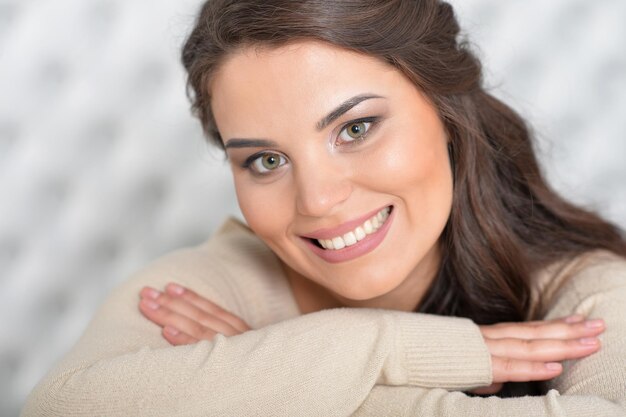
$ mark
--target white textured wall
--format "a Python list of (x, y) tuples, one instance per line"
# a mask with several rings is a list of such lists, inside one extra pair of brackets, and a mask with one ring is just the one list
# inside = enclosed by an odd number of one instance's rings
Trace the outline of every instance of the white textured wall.
[[(99, 303), (110, 289), (150, 259), (174, 248), (202, 241), (227, 214), (237, 212), (228, 170), (219, 153), (204, 145), (199, 126), (188, 114), (183, 74), (178, 63), (178, 50), (199, 3), (195, 0), (0, 0), (0, 317), (3, 321), (0, 337), (0, 416), (15, 416), (31, 387), (76, 340)], [(595, 208), (624, 227), (626, 223), (626, 65), (626, 2), (619, 0), (455, 0), (463, 25), (479, 48), (487, 69), (489, 84), (514, 107), (530, 118), (539, 134), (543, 162), (553, 184), (576, 201)]]
[(546, 173), (554, 187), (578, 203), (598, 211), (626, 228), (626, 45), (626, 2), (622, 0), (525, 0), (454, 0), (463, 26), (478, 46), (486, 68), (488, 83), (498, 95), (528, 118), (536, 129)]

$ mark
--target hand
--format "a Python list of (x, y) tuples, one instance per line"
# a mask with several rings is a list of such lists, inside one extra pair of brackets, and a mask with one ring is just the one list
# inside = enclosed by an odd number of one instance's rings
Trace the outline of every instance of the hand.
[(484, 325), (479, 327), (491, 355), (492, 362), (493, 382), (491, 386), (479, 388), (471, 392), (478, 394), (496, 394), (505, 382), (538, 381), (551, 379), (559, 375), (562, 371), (562, 366), (559, 362), (564, 360), (584, 358), (600, 350), (600, 343), (597, 336), (605, 330), (605, 324), (601, 319), (593, 320), (585, 320), (582, 315), (575, 315), (570, 317), (546, 321), (539, 321), (515, 323), (500, 323), (492, 325)]
[(165, 293), (149, 287), (145, 287), (140, 291), (141, 300), (139, 304), (139, 308), (143, 315), (151, 321), (162, 327), (162, 336), (173, 345), (193, 344), (201, 340), (212, 340), (218, 332), (226, 336), (231, 336), (243, 333), (251, 329), (242, 319), (223, 309), (214, 303), (190, 290), (175, 284), (171, 283), (166, 286)]

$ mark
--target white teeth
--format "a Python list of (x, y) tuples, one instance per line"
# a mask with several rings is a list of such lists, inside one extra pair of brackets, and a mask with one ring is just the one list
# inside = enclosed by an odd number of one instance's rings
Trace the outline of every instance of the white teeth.
[(351, 246), (357, 243), (357, 240), (355, 235), (354, 232), (349, 232), (343, 236), (343, 239), (346, 245), (347, 246)]
[(371, 234), (374, 230), (372, 224), (370, 220), (368, 220), (364, 223), (363, 227), (366, 234)]
[(372, 220), (372, 225), (375, 230), (376, 230), (380, 227), (380, 223), (378, 218), (377, 217), (373, 217)]
[(332, 239), (332, 242), (335, 250), (343, 249), (346, 246), (345, 243), (341, 237), (336, 237)]
[(319, 239), (318, 242), (324, 249), (331, 250), (339, 250), (351, 246), (364, 239), (366, 236), (375, 232), (383, 225), (389, 216), (390, 208), (386, 207), (371, 218), (365, 221), (363, 225), (359, 226), (353, 231), (346, 233), (345, 235), (336, 237), (331, 239)]

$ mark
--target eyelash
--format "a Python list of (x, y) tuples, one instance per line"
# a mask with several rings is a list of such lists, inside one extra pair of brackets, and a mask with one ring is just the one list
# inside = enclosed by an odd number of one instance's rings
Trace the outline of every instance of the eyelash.
[[(381, 117), (375, 116), (373, 117), (369, 117), (357, 119), (350, 121), (343, 125), (337, 136), (337, 140), (335, 142), (335, 146), (355, 146), (366, 140), (371, 131), (375, 128), (379, 121)], [(338, 140), (341, 135), (349, 126), (354, 125), (360, 123), (368, 123), (369, 125), (365, 132), (361, 137), (354, 139), (350, 141), (346, 141), (342, 144), (337, 144)]]
[[(256, 176), (261, 177), (271, 174), (271, 170), (267, 172), (263, 173), (259, 172), (251, 167), (258, 160), (264, 156), (270, 154), (277, 155), (281, 160), (286, 159), (284, 156), (277, 152), (260, 151), (254, 154), (247, 158), (242, 164), (242, 168), (249, 170), (252, 174)], [(283, 165), (282, 163), (279, 167)]]
[[(375, 116), (373, 117), (367, 117), (349, 121), (342, 126), (337, 135), (334, 146), (347, 146), (352, 147), (360, 144), (367, 139), (367, 137), (370, 133), (377, 125), (381, 117)], [(261, 151), (250, 156), (241, 164), (242, 168), (250, 171), (254, 176), (261, 177), (266, 176), (271, 174), (273, 170), (265, 173), (261, 173), (252, 168), (252, 165), (259, 159), (268, 154), (276, 154), (281, 160), (286, 158), (278, 152)], [(340, 135), (350, 126), (359, 123), (369, 123), (369, 126), (362, 136), (351, 141), (346, 141), (342, 144), (337, 144)], [(279, 167), (283, 165), (282, 163)]]

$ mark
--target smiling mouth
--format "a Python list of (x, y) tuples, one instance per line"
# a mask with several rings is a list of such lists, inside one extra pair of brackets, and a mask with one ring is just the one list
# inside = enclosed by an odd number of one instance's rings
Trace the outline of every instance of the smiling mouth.
[(390, 214), (393, 210), (393, 206), (387, 206), (352, 230), (340, 236), (333, 237), (328, 239), (321, 239), (307, 238), (317, 247), (329, 251), (337, 251), (354, 245), (371, 235), (375, 233), (385, 224), (388, 219)]

